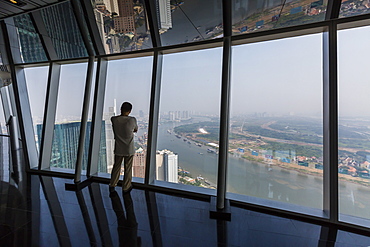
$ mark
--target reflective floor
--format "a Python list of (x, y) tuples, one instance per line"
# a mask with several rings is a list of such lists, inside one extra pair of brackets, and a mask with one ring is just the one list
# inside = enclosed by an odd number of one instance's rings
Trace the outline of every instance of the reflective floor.
[[(210, 202), (202, 201), (138, 189), (134, 189), (128, 194), (123, 195), (118, 186), (115, 193), (109, 193), (107, 184), (93, 183), (79, 192), (65, 191), (65, 183), (71, 183), (73, 180), (34, 175), (23, 176), (13, 179), (12, 172), (3, 165), (0, 175), (0, 246), (135, 246), (270, 246), (370, 246), (370, 237), (342, 231), (338, 231), (322, 226), (255, 212), (231, 206), (231, 221), (219, 221), (209, 218)], [(3, 164), (7, 163), (7, 159), (3, 159)]]
[(1, 182), (0, 186), (1, 194), (1, 205), (0, 246), (370, 246), (370, 238), (342, 231), (326, 234), (331, 230), (321, 226), (259, 213), (231, 206), (232, 217), (230, 222), (219, 221), (209, 218), (210, 203), (206, 202), (152, 192), (134, 189), (128, 194), (123, 195), (119, 189), (110, 195), (108, 191), (108, 185), (94, 183), (79, 192), (68, 191), (64, 190), (64, 184), (72, 181), (65, 179), (31, 175), (26, 198), (17, 187), (7, 182)]

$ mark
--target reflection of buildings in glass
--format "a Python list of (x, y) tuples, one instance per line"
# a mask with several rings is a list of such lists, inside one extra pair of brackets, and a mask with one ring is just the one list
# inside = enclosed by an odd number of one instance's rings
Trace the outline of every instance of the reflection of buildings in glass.
[(156, 179), (168, 182), (178, 183), (178, 155), (173, 153), (174, 152), (165, 149), (161, 151), (157, 151), (156, 158)]
[(109, 42), (106, 41), (106, 37), (104, 23), (104, 13), (97, 9), (95, 9), (94, 12), (95, 17), (97, 24), (98, 29), (100, 34), (100, 37), (103, 42), (105, 51), (107, 53), (109, 53), (110, 49), (110, 47)]
[(133, 0), (118, 0), (118, 12), (119, 16), (114, 17), (114, 30), (119, 33), (128, 34), (136, 34), (134, 16)]
[(171, 11), (170, 0), (157, 0), (157, 11), (159, 28), (160, 33), (163, 33), (167, 31), (168, 29), (172, 28), (172, 22)]
[(80, 57), (84, 57), (88, 56), (82, 37), (81, 33), (75, 18), (70, 2), (66, 2), (61, 4), (55, 5), (41, 10), (42, 18), (45, 24), (46, 29), (48, 34), (51, 38), (53, 42), (54, 47), (59, 58), (62, 59)]
[[(78, 145), (80, 133), (81, 122), (70, 122), (68, 123), (54, 124), (54, 134), (52, 148), (52, 154), (50, 162), (50, 166), (54, 167), (72, 169), (74, 169), (76, 162), (78, 149)], [(102, 126), (101, 141), (100, 146), (99, 157), (100, 157), (98, 166), (100, 172), (106, 172), (107, 168), (106, 158), (106, 154), (105, 131), (104, 132), (105, 125), (103, 120)], [(87, 122), (86, 135), (84, 143), (84, 148), (82, 164), (82, 169), (85, 171), (87, 166), (90, 140), (91, 126), (91, 122)], [(36, 127), (37, 129), (38, 142), (40, 146), (41, 141), (42, 129), (42, 124), (38, 124)]]
[(21, 15), (14, 17), (14, 23), (17, 28), (17, 32), (19, 37), (19, 41), (22, 49), (21, 50), (22, 59), (26, 62), (45, 61), (47, 60), (47, 58), (41, 43), (39, 36), (37, 35), (29, 15), (25, 14), (26, 15)]
[(107, 11), (111, 14), (114, 13), (118, 14), (118, 4), (117, 0), (97, 0), (95, 1), (96, 7), (97, 9), (101, 9), (102, 10)]
[(135, 151), (135, 155), (133, 161), (133, 177), (137, 177), (144, 178), (145, 176), (145, 168), (146, 154), (144, 150), (141, 147)]
[(109, 47), (109, 52), (112, 53), (118, 53), (120, 52), (119, 37), (112, 35), (113, 36), (109, 36), (108, 40), (107, 38), (107, 43)]

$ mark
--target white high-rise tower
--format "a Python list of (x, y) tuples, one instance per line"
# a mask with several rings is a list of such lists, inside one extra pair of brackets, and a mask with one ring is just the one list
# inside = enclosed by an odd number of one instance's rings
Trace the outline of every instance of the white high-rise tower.
[(156, 179), (168, 182), (178, 183), (178, 155), (173, 153), (174, 152), (165, 149), (161, 151), (157, 151), (156, 158)]

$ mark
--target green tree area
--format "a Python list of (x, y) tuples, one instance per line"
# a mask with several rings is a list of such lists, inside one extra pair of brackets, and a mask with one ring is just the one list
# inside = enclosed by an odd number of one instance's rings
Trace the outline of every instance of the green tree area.
[(287, 132), (298, 132), (302, 134), (315, 135), (323, 135), (323, 130), (322, 123), (321, 121), (317, 121), (307, 118), (289, 118), (285, 119), (285, 118), (280, 119), (280, 118), (274, 123), (269, 125), (269, 127), (275, 130), (277, 130)]
[(364, 140), (352, 139), (341, 139), (341, 137), (338, 141), (339, 148), (340, 147), (356, 148), (361, 149), (370, 149), (370, 142)]
[(290, 144), (280, 143), (276, 142), (266, 141), (266, 144), (260, 146), (261, 149), (270, 150), (295, 150), (297, 156), (303, 156), (310, 157), (314, 156), (317, 157), (321, 157), (323, 156), (323, 152), (322, 148), (318, 147), (302, 145)]
[(194, 183), (188, 181), (183, 177), (188, 177), (193, 179), (192, 175), (188, 173), (189, 174), (185, 174), (183, 171), (179, 171), (178, 174), (180, 183), (188, 185), (199, 186), (197, 187), (201, 186), (201, 182), (197, 179), (196, 178)]
[(201, 185), (200, 181), (196, 179), (195, 182), (195, 183), (188, 182), (188, 181), (181, 177), (180, 176), (179, 182), (180, 180), (180, 183), (188, 185), (196, 186), (200, 187)]
[(315, 135), (311, 135), (296, 133), (294, 134), (277, 132), (272, 130), (262, 128), (262, 127), (253, 125), (255, 126), (244, 126), (243, 131), (246, 131), (251, 133), (257, 135), (279, 139), (288, 140), (298, 141), (302, 142), (318, 144), (322, 144), (323, 140), (323, 138)]

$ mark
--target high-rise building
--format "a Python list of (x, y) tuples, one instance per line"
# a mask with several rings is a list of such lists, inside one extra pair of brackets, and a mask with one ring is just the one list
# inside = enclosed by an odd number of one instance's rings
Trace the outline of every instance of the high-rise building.
[(133, 160), (133, 177), (139, 177), (144, 178), (145, 176), (145, 167), (146, 155), (145, 150), (140, 147), (140, 148), (135, 151), (135, 154)]
[[(77, 159), (78, 145), (80, 133), (81, 122), (70, 122), (68, 123), (54, 124), (54, 134), (52, 146), (52, 154), (50, 162), (50, 166), (54, 167), (72, 169), (74, 169), (76, 164)], [(101, 139), (99, 155), (99, 171), (103, 172), (107, 172), (106, 146), (105, 129), (105, 124), (103, 120), (102, 126)], [(88, 156), (90, 140), (91, 126), (91, 122), (87, 122), (86, 135), (84, 144), (84, 148), (82, 164), (82, 169), (86, 170), (88, 160)], [(41, 143), (42, 133), (42, 124), (36, 125), (38, 140), (39, 147)]]
[(110, 120), (112, 116), (114, 116), (113, 112), (109, 112), (111, 113), (106, 114), (104, 119), (105, 125), (106, 147), (107, 159), (107, 172), (110, 173), (113, 167), (114, 161), (114, 135), (111, 120)]
[(182, 119), (189, 119), (189, 111), (183, 111), (182, 114)]
[(144, 113), (141, 109), (139, 112), (139, 117), (142, 118), (144, 117)]
[(156, 158), (156, 179), (169, 182), (178, 183), (178, 155), (169, 150), (164, 149), (166, 150), (157, 151)]
[(170, 0), (157, 0), (157, 11), (159, 19), (158, 18), (160, 33), (164, 33), (165, 32), (169, 29), (172, 28), (172, 20), (171, 11)]
[(118, 14), (116, 15), (119, 16), (119, 12), (118, 1), (120, 0), (106, 0), (110, 2), (110, 10), (108, 10), (112, 13)]
[(119, 33), (127, 34), (129, 33), (134, 34), (136, 33), (135, 26), (134, 11), (133, 4), (133, 0), (118, 0), (118, 10), (119, 16), (114, 17), (114, 30)]

